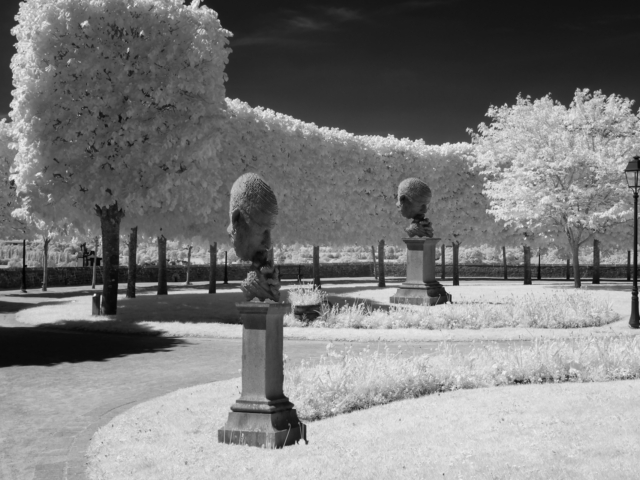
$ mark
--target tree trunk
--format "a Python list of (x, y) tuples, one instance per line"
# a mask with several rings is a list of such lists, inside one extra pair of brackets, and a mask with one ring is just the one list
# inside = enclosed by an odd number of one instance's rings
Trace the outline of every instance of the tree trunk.
[(227, 257), (228, 251), (225, 251), (225, 258), (224, 271), (223, 284), (228, 284), (228, 278), (227, 261)]
[(48, 260), (49, 244), (52, 238), (43, 236), (43, 249), (44, 253), (43, 258), (43, 276), (42, 291), (47, 291), (48, 281)]
[(575, 246), (572, 245), (573, 262), (574, 278), (574, 288), (581, 288), (581, 283), (579, 265), (579, 245), (576, 244)]
[(186, 278), (185, 285), (190, 285), (189, 277), (190, 273), (190, 263), (191, 259), (192, 245), (189, 245), (188, 248), (188, 257), (187, 261)]
[(373, 274), (375, 279), (379, 278), (378, 277), (376, 271), (376, 258), (374, 246), (372, 244), (371, 249), (372, 257), (373, 263), (372, 261), (373, 269)]
[(319, 246), (313, 246), (313, 264), (314, 286), (321, 288), (320, 272), (319, 261)]
[[(107, 207), (95, 206), (96, 214), (100, 217), (101, 223), (103, 253), (102, 255), (103, 263), (102, 267), (103, 277), (103, 294), (101, 314), (106, 315), (117, 315), (118, 273), (119, 261), (120, 223), (124, 215), (123, 209), (118, 209), (117, 201), (115, 203)], [(94, 264), (94, 273), (97, 265), (98, 245), (96, 241), (96, 246)]]
[(502, 247), (503, 259), (503, 272), (504, 280), (507, 280), (508, 278), (507, 260), (506, 255), (506, 247), (504, 246)]
[(209, 287), (209, 293), (214, 294), (216, 293), (217, 257), (217, 241), (212, 246), (210, 243), (210, 264)]
[(166, 255), (166, 238), (161, 234), (157, 237), (158, 251), (158, 278), (157, 295), (168, 295), (167, 282)]
[(566, 271), (566, 280), (570, 280), (570, 260), (571, 259), (567, 258)]
[(385, 278), (384, 264), (385, 254), (385, 241), (380, 239), (378, 246), (378, 266), (379, 264), (378, 272), (379, 278), (378, 287), (386, 287)]
[(129, 244), (128, 267), (127, 289), (126, 296), (128, 298), (135, 298), (136, 286), (137, 262), (137, 227), (133, 227), (129, 236)]
[[(95, 289), (96, 285), (97, 277), (97, 262), (98, 252), (99, 238), (97, 235), (94, 239), (95, 248), (94, 253), (93, 263), (92, 276), (92, 289)], [(105, 283), (103, 279), (103, 286), (104, 284)], [(99, 208), (96, 205), (96, 209)], [(99, 213), (96, 214), (100, 215)]]
[(446, 248), (444, 242), (441, 245), (441, 279), (444, 280), (446, 279), (446, 264), (445, 260)]
[(21, 292), (23, 293), (27, 293), (26, 286), (26, 239), (23, 239), (23, 245), (22, 266), (21, 287)]
[(531, 267), (530, 256), (531, 258), (530, 246), (523, 246), (524, 254), (524, 285), (532, 285), (531, 274)]
[(459, 248), (460, 244), (457, 242), (452, 242), (453, 256), (453, 285), (459, 285), (459, 266), (458, 262), (459, 254)]
[(541, 280), (541, 254), (539, 250), (538, 257), (538, 263), (537, 276), (537, 280)]
[(600, 241), (595, 239), (594, 238), (593, 249), (593, 267), (592, 284), (600, 284)]

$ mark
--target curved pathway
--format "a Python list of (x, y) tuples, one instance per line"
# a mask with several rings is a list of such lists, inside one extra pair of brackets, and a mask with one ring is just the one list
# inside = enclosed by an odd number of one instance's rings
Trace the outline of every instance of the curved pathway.
[[(118, 414), (139, 403), (185, 387), (237, 377), (241, 366), (241, 341), (222, 339), (174, 339), (159, 337), (114, 335), (53, 330), (26, 326), (15, 321), (11, 314), (0, 314), (0, 477), (4, 480), (85, 480), (85, 451), (94, 432)], [(317, 357), (325, 352), (327, 342), (286, 340), (284, 349), (291, 362)], [(437, 345), (432, 343), (411, 345), (403, 350), (408, 354), (428, 351)], [(353, 348), (364, 348), (363, 343)]]

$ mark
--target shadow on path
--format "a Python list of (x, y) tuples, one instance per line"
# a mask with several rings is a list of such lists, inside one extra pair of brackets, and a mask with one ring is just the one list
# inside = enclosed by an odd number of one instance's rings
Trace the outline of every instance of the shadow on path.
[(188, 345), (187, 341), (181, 339), (138, 335), (116, 335), (71, 331), (59, 331), (37, 327), (18, 327), (8, 328), (0, 327), (0, 368), (14, 366), (51, 366), (62, 363), (74, 363), (92, 361), (103, 361), (113, 358), (143, 353), (165, 352), (181, 345)]

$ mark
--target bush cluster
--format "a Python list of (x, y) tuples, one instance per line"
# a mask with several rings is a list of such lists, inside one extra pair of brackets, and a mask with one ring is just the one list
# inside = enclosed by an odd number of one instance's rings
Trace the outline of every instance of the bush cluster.
[(374, 350), (367, 348), (356, 354), (351, 346), (337, 352), (331, 343), (327, 347), (327, 352), (317, 363), (303, 362), (295, 367), (285, 363), (285, 392), (294, 403), (300, 417), (308, 422), (403, 399), (413, 398), (433, 393), (455, 390), (528, 383), (589, 382), (640, 378), (640, 341), (639, 337), (619, 336), (597, 337), (591, 336), (567, 340), (535, 339), (528, 345), (511, 344), (505, 347), (496, 342), (475, 345), (470, 352), (464, 352), (450, 343), (441, 343), (433, 354), (418, 356), (404, 356), (401, 351), (394, 353), (387, 346)]

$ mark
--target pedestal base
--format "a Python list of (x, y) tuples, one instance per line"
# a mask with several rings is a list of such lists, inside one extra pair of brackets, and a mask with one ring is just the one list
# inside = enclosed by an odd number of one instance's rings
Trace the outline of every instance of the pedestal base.
[(225, 426), (218, 430), (218, 441), (221, 443), (254, 446), (264, 448), (279, 448), (296, 443), (301, 440), (306, 441), (306, 425), (299, 421), (295, 409), (292, 409), (273, 413), (237, 412), (230, 412)]
[(403, 283), (393, 296), (390, 299), (390, 303), (400, 304), (423, 305), (434, 305), (443, 304), (448, 302), (452, 303), (452, 296), (446, 292), (444, 288), (438, 281), (422, 284), (413, 284)]
[(295, 409), (283, 392), (283, 315), (291, 310), (291, 304), (242, 302), (236, 304), (243, 324), (242, 369), (242, 394), (231, 407), (227, 422), (218, 432), (219, 443), (237, 444), (267, 448), (280, 448), (306, 438), (306, 427), (299, 420)]

